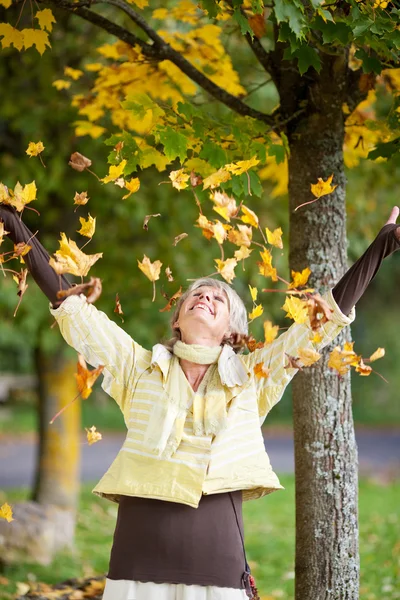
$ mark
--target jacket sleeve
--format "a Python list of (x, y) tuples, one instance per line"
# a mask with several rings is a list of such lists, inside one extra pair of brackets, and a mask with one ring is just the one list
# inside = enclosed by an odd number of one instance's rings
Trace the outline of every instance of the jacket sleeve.
[(85, 357), (86, 362), (95, 367), (104, 365), (102, 387), (116, 401), (124, 415), (128, 407), (130, 395), (128, 390), (132, 390), (138, 373), (146, 369), (151, 361), (151, 352), (138, 345), (121, 327), (108, 318), (106, 314), (87, 302), (84, 294), (68, 296), (57, 309), (53, 309), (49, 303), (50, 312), (55, 318), (58, 323), (62, 335), (68, 344)]
[[(281, 398), (286, 387), (299, 369), (293, 368), (284, 368), (288, 363), (287, 354), (296, 358), (299, 348), (313, 349), (318, 351), (328, 344), (339, 334), (342, 329), (353, 321), (355, 317), (354, 307), (348, 316), (344, 315), (337, 304), (330, 289), (323, 297), (333, 311), (331, 320), (325, 323), (318, 331), (321, 337), (321, 341), (317, 343), (312, 341), (314, 334), (308, 321), (303, 324), (294, 323), (288, 330), (267, 346), (256, 350), (243, 358), (253, 376), (256, 388), (259, 415), (261, 426), (269, 411)], [(265, 378), (257, 378), (254, 374), (254, 366), (261, 362), (269, 369), (269, 376)]]

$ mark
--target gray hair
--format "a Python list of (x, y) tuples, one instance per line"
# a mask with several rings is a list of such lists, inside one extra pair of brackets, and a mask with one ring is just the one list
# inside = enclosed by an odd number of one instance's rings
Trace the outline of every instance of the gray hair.
[[(182, 338), (179, 330), (173, 328), (174, 323), (178, 320), (180, 310), (183, 303), (191, 292), (196, 289), (203, 286), (207, 286), (219, 289), (225, 293), (228, 299), (229, 310), (230, 314), (230, 332), (248, 335), (248, 329), (247, 312), (244, 303), (235, 290), (231, 286), (224, 282), (213, 278), (200, 278), (195, 280), (178, 300), (171, 318), (170, 323), (173, 333), (173, 337), (168, 340), (162, 342), (167, 349), (171, 350), (176, 342)], [(228, 339), (224, 343), (230, 344)]]

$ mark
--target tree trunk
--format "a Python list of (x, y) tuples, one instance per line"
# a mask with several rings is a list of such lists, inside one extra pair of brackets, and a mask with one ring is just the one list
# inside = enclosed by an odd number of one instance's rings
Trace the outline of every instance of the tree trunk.
[[(339, 378), (327, 365), (327, 358), (332, 347), (343, 343), (350, 333), (347, 329), (324, 352), (323, 359), (296, 375), (293, 384), (296, 498), (296, 600), (354, 600), (358, 598), (359, 561), (358, 556), (357, 496), (357, 453), (351, 407), (350, 377)], [(342, 109), (343, 75), (326, 67), (309, 93), (316, 109), (303, 118), (289, 134), (291, 156), (289, 162), (290, 228), (290, 268), (298, 271), (308, 266), (312, 271), (311, 285), (321, 292), (333, 286), (346, 270), (345, 191), (345, 180), (342, 148), (344, 133)], [(333, 174), (337, 187), (334, 193), (294, 212), (297, 206), (312, 199), (310, 184), (317, 182), (318, 177), (326, 178)]]
[(34, 489), (32, 499), (41, 504), (53, 505), (70, 511), (73, 515), (76, 509), (79, 491), (80, 441), (80, 400), (78, 399), (59, 416), (51, 426), (49, 423), (59, 410), (69, 403), (77, 395), (77, 388), (75, 376), (77, 362), (63, 359), (61, 352), (46, 357), (39, 344), (35, 350), (35, 360), (38, 383), (38, 399), (39, 444)]

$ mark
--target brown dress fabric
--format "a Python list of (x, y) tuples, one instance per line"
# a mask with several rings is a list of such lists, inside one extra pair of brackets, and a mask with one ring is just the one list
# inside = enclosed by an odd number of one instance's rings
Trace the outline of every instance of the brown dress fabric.
[[(118, 510), (118, 515), (111, 555), (108, 575), (109, 579), (123, 579), (159, 583), (181, 583), (236, 588), (244, 588), (241, 578), (245, 568), (245, 559), (239, 527), (243, 537), (242, 502), (242, 491), (203, 496), (197, 509), (182, 504), (135, 497), (121, 497)], [(383, 227), (374, 241), (363, 255), (347, 272), (333, 289), (333, 295), (342, 312), (347, 315), (359, 299), (378, 270), (383, 259), (399, 248), (400, 243), (395, 234), (398, 225), (389, 224)], [(59, 287), (59, 278), (48, 264), (49, 255), (37, 239), (33, 238), (30, 243), (33, 249), (24, 258), (33, 277), (55, 307), (59, 305), (56, 294)], [(27, 241), (32, 234), (11, 208), (0, 205), (0, 217), (5, 223), (5, 228), (14, 242)], [(61, 282), (64, 290), (72, 285), (63, 276)], [(237, 519), (232, 503), (232, 499), (236, 509)]]

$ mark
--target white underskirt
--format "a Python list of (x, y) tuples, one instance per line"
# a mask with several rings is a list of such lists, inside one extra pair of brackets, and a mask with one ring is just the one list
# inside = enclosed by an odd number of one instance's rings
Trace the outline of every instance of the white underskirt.
[(249, 600), (244, 589), (237, 589), (222, 587), (164, 583), (160, 584), (149, 582), (141, 582), (126, 580), (113, 580), (106, 578), (106, 583), (104, 591), (103, 600)]

